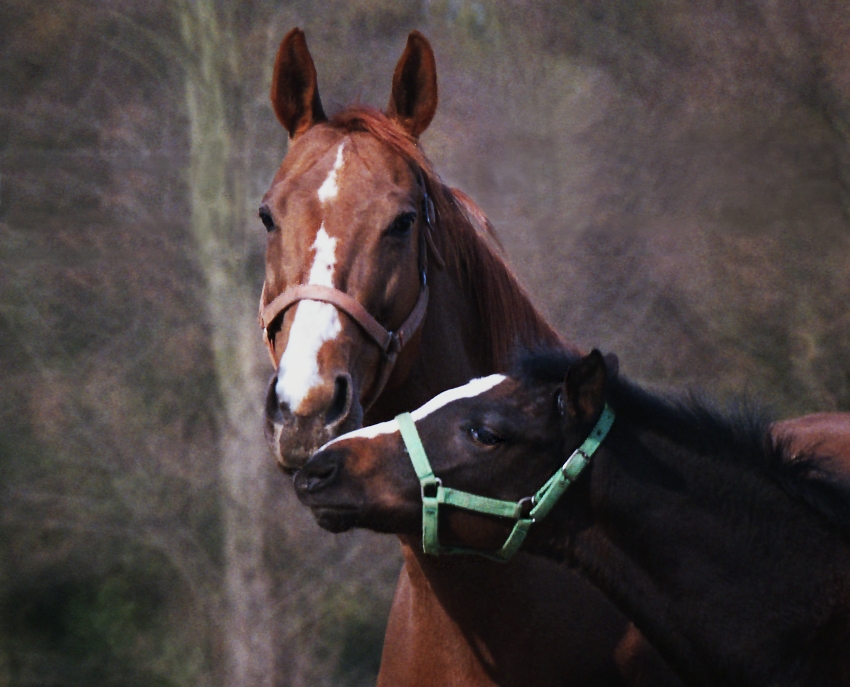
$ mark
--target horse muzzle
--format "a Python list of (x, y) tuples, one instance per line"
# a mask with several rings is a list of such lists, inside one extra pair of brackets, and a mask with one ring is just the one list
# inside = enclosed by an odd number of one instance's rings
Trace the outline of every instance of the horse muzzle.
[(284, 402), (279, 399), (276, 390), (277, 375), (273, 375), (268, 386), (265, 407), (264, 433), (271, 452), (280, 467), (286, 472), (291, 473), (304, 465), (313, 453), (326, 443), (340, 435), (358, 428), (362, 425), (363, 411), (349, 375), (341, 374), (336, 376), (324, 395), (308, 407), (307, 411), (296, 413)]

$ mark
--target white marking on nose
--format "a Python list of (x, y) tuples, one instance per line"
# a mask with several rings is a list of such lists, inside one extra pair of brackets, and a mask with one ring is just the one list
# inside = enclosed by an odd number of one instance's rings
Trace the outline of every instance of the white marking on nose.
[[(286, 403), (293, 413), (299, 414), (308, 393), (322, 382), (318, 366), (318, 354), (323, 344), (335, 338), (342, 329), (337, 309), (332, 305), (316, 301), (304, 300), (298, 303), (287, 346), (281, 358), (276, 385), (276, 391), (279, 401)], [(335, 250), (337, 239), (329, 236), (322, 221), (312, 248), (317, 252), (306, 283), (334, 287), (333, 278), (336, 259)], [(344, 140), (337, 148), (335, 160), (331, 170), (316, 193), (324, 209), (338, 194), (338, 175), (343, 165), (345, 144)]]
[(276, 423), (274, 425), (274, 445), (273, 449), (274, 453), (274, 457), (280, 462), (283, 463), (283, 457), (281, 451), (280, 443), (281, 437), (283, 430), (283, 425)]
[[(337, 309), (330, 304), (309, 300), (304, 300), (298, 303), (287, 346), (281, 358), (276, 386), (276, 392), (279, 400), (286, 403), (295, 414), (299, 413), (304, 400), (310, 391), (321, 383), (318, 365), (318, 353), (324, 343), (335, 338), (342, 329)], [(329, 236), (322, 224), (313, 245), (316, 253), (307, 283), (333, 287), (336, 239)]]
[[(497, 385), (506, 379), (506, 375), (494, 374), (486, 377), (474, 379), (462, 386), (447, 390), (439, 394), (418, 409), (411, 412), (411, 416), (414, 421), (418, 421), (448, 404), (457, 400), (474, 397), (484, 393)], [(397, 421), (392, 420), (361, 428), (335, 438), (323, 446), (320, 451), (339, 441), (347, 439), (360, 438), (371, 439), (379, 435), (390, 434), (400, 431)]]

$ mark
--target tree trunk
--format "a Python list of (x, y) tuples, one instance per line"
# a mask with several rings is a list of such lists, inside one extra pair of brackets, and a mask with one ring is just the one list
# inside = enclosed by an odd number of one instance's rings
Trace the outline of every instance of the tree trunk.
[(186, 101), (191, 137), (189, 188), (191, 199), (191, 229), (197, 246), (198, 262), (205, 279), (207, 312), (219, 392), (220, 416), (220, 475), (223, 493), (225, 592), (225, 674), (228, 685), (243, 687), (270, 686), (274, 681), (271, 580), (264, 562), (264, 511), (271, 465), (262, 439), (260, 420), (262, 389), (257, 369), (259, 345), (253, 303), (256, 295), (247, 278), (248, 245), (245, 172), (241, 154), (242, 127), (239, 118), (239, 45), (231, 19), (219, 12), (213, 0), (181, 1), (178, 6), (183, 39), (191, 57), (186, 80)]

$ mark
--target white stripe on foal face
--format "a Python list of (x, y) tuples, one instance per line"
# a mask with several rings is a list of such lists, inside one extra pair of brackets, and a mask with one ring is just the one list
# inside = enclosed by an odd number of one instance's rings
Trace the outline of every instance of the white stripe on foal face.
[(412, 412), (411, 416), (414, 421), (420, 420), (451, 402), (461, 399), (475, 397), (488, 391), (506, 379), (506, 375), (498, 374), (493, 374), (486, 377), (474, 379), (465, 385), (444, 391), (433, 398), (418, 409)]
[[(279, 401), (286, 403), (292, 412), (298, 414), (308, 393), (322, 382), (318, 366), (318, 354), (323, 344), (335, 338), (341, 330), (339, 313), (333, 305), (316, 301), (304, 300), (298, 303), (286, 348), (281, 358), (278, 370), (276, 390)], [(335, 251), (337, 240), (328, 235), (323, 222), (312, 246), (316, 254), (306, 283), (334, 287), (333, 277), (336, 260)], [(324, 208), (338, 194), (338, 174), (343, 165), (344, 141), (337, 148), (334, 165), (318, 191), (318, 196)]]
[[(475, 397), (488, 391), (506, 379), (506, 375), (494, 374), (489, 376), (472, 380), (465, 385), (444, 391), (410, 414), (413, 421), (419, 421), (448, 404), (457, 400)], [(322, 450), (343, 439), (362, 438), (371, 439), (379, 435), (396, 433), (400, 431), (397, 421), (395, 419), (362, 428), (337, 437), (323, 446)]]

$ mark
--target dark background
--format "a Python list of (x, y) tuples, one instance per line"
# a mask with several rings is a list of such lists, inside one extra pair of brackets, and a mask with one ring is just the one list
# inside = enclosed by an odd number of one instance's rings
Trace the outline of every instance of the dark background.
[(336, 537), (317, 529), (267, 455), (261, 436), (262, 387), (271, 371), (255, 323), (265, 237), (255, 209), (287, 147), (267, 98), (274, 52), (292, 26), (305, 28), (328, 111), (355, 99), (382, 107), (409, 29), (418, 28), (431, 39), (438, 61), (441, 106), (422, 143), (442, 176), (477, 199), (500, 231), (510, 262), (541, 308), (568, 340), (618, 353), (625, 374), (660, 388), (696, 387), (721, 400), (748, 393), (783, 417), (820, 410), (850, 410), (848, 156), (850, 108), (850, 5), (844, 0), (583, 0), (240, 2), (153, 0), (0, 2), (0, 685), (292, 685), (359, 685), (373, 682), (400, 559), (394, 539), (360, 531)]

